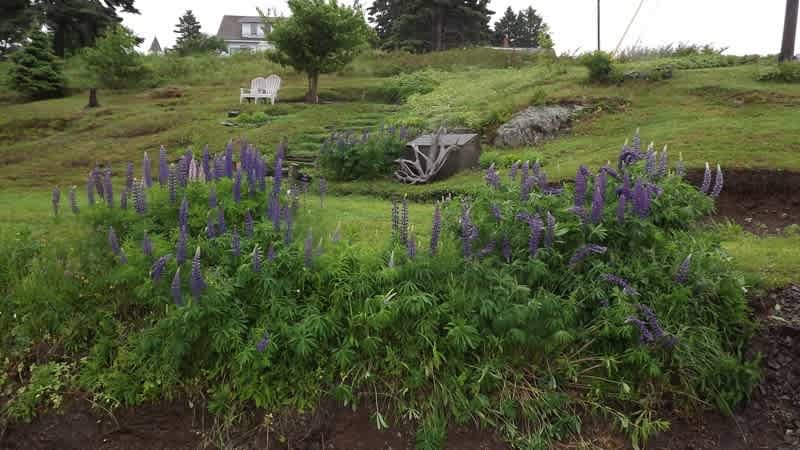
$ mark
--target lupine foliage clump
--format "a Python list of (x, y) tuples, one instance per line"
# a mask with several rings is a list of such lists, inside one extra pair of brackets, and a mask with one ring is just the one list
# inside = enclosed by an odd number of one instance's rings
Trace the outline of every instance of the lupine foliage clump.
[[(69, 243), (73, 257), (31, 258), (32, 270), (0, 307), (1, 343), (22, 353), (45, 338), (80, 357), (79, 387), (114, 407), (202, 391), (212, 413), (237, 418), (249, 405), (273, 411), (314, 408), (323, 396), (350, 403), (365, 399), (380, 426), (386, 413), (418, 424), (420, 441), (433, 448), (440, 446), (444, 424), (477, 421), (492, 428), (518, 448), (542, 448), (579, 430), (581, 414), (592, 413), (610, 418), (637, 443), (667, 426), (657, 413), (666, 404), (692, 409), (713, 405), (726, 413), (747, 397), (758, 375), (753, 362), (744, 359), (743, 348), (752, 332), (741, 279), (732, 269), (714, 236), (696, 231), (696, 222), (713, 210), (713, 197), (697, 190), (668, 168), (666, 152), (642, 151), (637, 136), (632, 147), (624, 146), (617, 167), (581, 168), (577, 184), (550, 185), (540, 164), (515, 164), (511, 175), (490, 170), (487, 187), (469, 198), (442, 199), (431, 218), (411, 217), (406, 199), (386, 208), (394, 229), (391, 238), (358, 251), (338, 236), (327, 243), (323, 230), (297, 229), (296, 210), (313, 217), (316, 200), (299, 209), (281, 187), (281, 170), (267, 178), (262, 155), (247, 147), (237, 163), (230, 146), (222, 157), (205, 157), (201, 179), (168, 183), (162, 169), (156, 186), (134, 180), (137, 210), (110, 207), (104, 202), (82, 204), (76, 217), (88, 226), (79, 241)], [(431, 241), (419, 243), (415, 229), (431, 228)], [(282, 149), (271, 167), (281, 168)], [(97, 191), (91, 178), (87, 194)]]

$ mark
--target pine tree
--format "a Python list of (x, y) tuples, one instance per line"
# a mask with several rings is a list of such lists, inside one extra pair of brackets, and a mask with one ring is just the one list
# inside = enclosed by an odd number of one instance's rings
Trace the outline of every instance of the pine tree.
[(525, 48), (532, 48), (539, 47), (539, 37), (541, 32), (546, 26), (542, 18), (531, 6), (515, 15), (511, 7), (508, 7), (503, 16), (495, 25), (493, 37), (493, 43), (496, 45), (501, 45), (507, 35), (512, 47)]
[(539, 47), (538, 37), (543, 25), (543, 19), (538, 14), (534, 8), (528, 7), (525, 11), (521, 11), (519, 15), (519, 22), (520, 32), (519, 41), (520, 39), (519, 47), (534, 48)]
[(57, 58), (52, 49), (50, 36), (40, 31), (33, 31), (29, 37), (30, 41), (19, 51), (11, 55), (11, 62), (10, 77), (12, 86), (20, 92), (33, 99), (41, 99), (59, 97), (64, 94), (65, 79), (62, 72), (62, 61)]
[(190, 43), (198, 40), (202, 36), (200, 23), (199, 23), (191, 10), (187, 10), (182, 17), (179, 18), (179, 22), (175, 27), (174, 33), (178, 34), (176, 41), (176, 48), (181, 48), (186, 46)]
[(508, 41), (511, 46), (515, 45), (516, 38), (515, 34), (517, 17), (510, 5), (506, 10), (503, 16), (495, 25), (493, 40), (494, 45), (502, 46), (507, 36)]

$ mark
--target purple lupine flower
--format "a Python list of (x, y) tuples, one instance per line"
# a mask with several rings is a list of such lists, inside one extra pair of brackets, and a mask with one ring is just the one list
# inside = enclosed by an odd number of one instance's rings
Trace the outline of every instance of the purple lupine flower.
[(408, 240), (409, 224), (409, 207), (408, 203), (407, 196), (404, 196), (400, 213), (400, 230), (399, 228), (401, 244), (406, 245)]
[(215, 155), (213, 161), (214, 179), (220, 180), (225, 177), (225, 172), (224, 157)]
[(320, 177), (318, 182), (318, 186), (320, 199), (320, 204), (321, 208), (324, 208), (324, 198), (327, 193), (327, 182), (325, 178)]
[(87, 183), (87, 202), (89, 206), (93, 206), (95, 203), (94, 192), (94, 188), (92, 176), (90, 175), (88, 180)]
[(523, 180), (520, 189), (520, 199), (522, 202), (526, 202), (530, 199), (530, 195), (536, 182), (536, 177), (528, 177)]
[(488, 185), (492, 188), (498, 190), (501, 188), (501, 183), (500, 178), (495, 168), (494, 162), (492, 163), (486, 172), (485, 176), (485, 180)]
[(199, 299), (203, 291), (207, 287), (202, 274), (200, 258), (200, 247), (198, 246), (192, 262), (192, 267), (190, 281), (190, 290), (195, 299)]
[(169, 176), (169, 167), (167, 159), (167, 152), (164, 146), (162, 145), (159, 152), (159, 183), (163, 188), (167, 184)]
[(187, 253), (187, 243), (188, 237), (186, 228), (180, 228), (176, 248), (176, 260), (178, 265), (182, 265), (186, 261)]
[(130, 191), (133, 185), (134, 175), (134, 166), (133, 162), (128, 162), (126, 167), (125, 188), (129, 191)]
[(537, 256), (539, 249), (543, 227), (544, 225), (542, 220), (538, 214), (534, 215), (529, 222), (530, 231), (529, 246), (529, 254), (531, 258), (535, 258)]
[(234, 168), (233, 155), (233, 146), (232, 142), (229, 142), (226, 147), (225, 151), (224, 160), (224, 164), (225, 176), (229, 178), (233, 177)]
[(598, 225), (602, 220), (604, 207), (606, 184), (606, 172), (601, 171), (596, 178), (591, 210), (591, 222)]
[(59, 206), (61, 193), (58, 187), (55, 187), (52, 192), (52, 203), (54, 214), (57, 218), (59, 211)]
[(260, 273), (262, 265), (261, 258), (262, 258), (260, 249), (258, 245), (256, 244), (251, 255), (252, 263), (252, 269), (254, 273)]
[(146, 231), (145, 230), (143, 237), (141, 245), (142, 245), (142, 250), (145, 255), (149, 258), (153, 258), (153, 244)]
[(263, 336), (261, 340), (257, 343), (256, 348), (256, 350), (260, 353), (264, 353), (266, 350), (270, 341), (270, 337), (269, 333), (265, 331)]
[(241, 253), (241, 248), (240, 237), (235, 227), (231, 234), (231, 250), (234, 257), (238, 259)]
[(169, 168), (168, 177), (168, 184), (169, 200), (171, 204), (175, 204), (177, 197), (177, 170), (174, 164), (171, 164)]
[(135, 180), (133, 185), (132, 196), (134, 203), (134, 208), (137, 213), (138, 214), (142, 215), (146, 213), (146, 195), (144, 191), (144, 187), (142, 182)]
[(657, 175), (660, 179), (666, 176), (668, 172), (668, 155), (667, 146), (665, 146), (661, 152), (659, 161), (657, 169)]
[(545, 248), (552, 248), (554, 243), (555, 235), (556, 220), (554, 216), (548, 211), (546, 215), (546, 225), (545, 240), (544, 244)]
[(517, 172), (519, 169), (519, 161), (512, 163), (509, 174), (510, 182), (514, 182), (516, 180)]
[(623, 171), (629, 166), (642, 159), (643, 158), (642, 154), (638, 150), (630, 149), (627, 145), (623, 147), (618, 160), (618, 170)]
[(430, 252), (432, 256), (436, 255), (438, 251), (438, 246), (441, 232), (442, 228), (442, 220), (440, 204), (437, 203), (434, 211), (432, 223), (431, 237), (430, 242)]
[(504, 235), (502, 239), (501, 246), (501, 250), (503, 258), (506, 263), (510, 263), (512, 258), (512, 249), (511, 242), (508, 236)]
[(217, 235), (216, 228), (216, 224), (213, 219), (213, 217), (210, 212), (207, 216), (207, 221), (206, 234), (208, 239), (212, 239), (216, 237)]
[(492, 216), (494, 217), (497, 222), (502, 222), (503, 218), (502, 216), (502, 212), (500, 208), (497, 204), (492, 204), (490, 207), (490, 211)]
[(690, 253), (682, 262), (679, 267), (675, 275), (675, 279), (676, 283), (683, 285), (687, 283), (690, 271), (692, 255)]
[(462, 206), (461, 225), (462, 253), (465, 258), (470, 258), (473, 254), (472, 244), (479, 236), (479, 232), (476, 225), (472, 221), (470, 215), (470, 206), (465, 202)]
[(650, 331), (653, 337), (657, 340), (662, 338), (665, 334), (665, 333), (658, 320), (654, 312), (647, 306), (639, 303), (638, 307), (640, 311), (644, 317)]
[(188, 168), (189, 162), (185, 155), (179, 159), (176, 170), (176, 179), (178, 186), (185, 187), (188, 183)]
[(407, 255), (412, 260), (416, 258), (417, 250), (416, 239), (413, 231), (410, 235), (406, 245)]
[(273, 194), (277, 195), (281, 192), (281, 188), (283, 165), (283, 160), (284, 156), (281, 144), (279, 148), (275, 158), (273, 179)]
[(583, 207), (579, 207), (573, 206), (568, 209), (568, 211), (576, 215), (579, 219), (582, 224), (586, 222), (587, 221), (586, 212), (584, 208)]
[(392, 199), (392, 210), (391, 214), (392, 226), (392, 236), (394, 240), (399, 239), (399, 229), (400, 225), (399, 216), (399, 203), (396, 199)]
[(615, 179), (619, 181), (623, 178), (620, 177), (619, 173), (612, 168), (608, 162), (607, 164), (600, 169), (600, 171), (605, 173)]
[(183, 303), (182, 298), (181, 287), (180, 270), (179, 266), (174, 276), (173, 280), (171, 284), (171, 293), (173, 300), (176, 305), (180, 307)]
[(112, 250), (115, 255), (119, 255), (121, 252), (121, 248), (116, 234), (112, 225), (109, 228), (108, 238), (109, 244)]
[(621, 192), (619, 196), (617, 205), (616, 214), (617, 220), (619, 224), (623, 224), (625, 219), (626, 209), (628, 201), (629, 194), (625, 192)]
[(150, 274), (151, 281), (155, 283), (159, 281), (162, 276), (167, 263), (171, 255), (167, 254), (158, 259), (151, 267)]
[(256, 175), (258, 186), (260, 192), (264, 192), (266, 189), (266, 164), (261, 155), (258, 153), (256, 164)]
[(294, 215), (290, 207), (285, 207), (284, 211), (286, 219), (286, 224), (284, 238), (284, 243), (288, 246), (291, 242), (293, 238), (293, 225)]
[(588, 257), (593, 254), (597, 254), (598, 255), (607, 253), (607, 247), (602, 246), (595, 244), (588, 244), (576, 250), (571, 258), (569, 263), (569, 267), (573, 268)]
[(218, 208), (217, 223), (217, 229), (220, 235), (224, 234), (227, 232), (227, 228), (224, 216), (224, 209), (221, 207)]
[(217, 208), (218, 205), (217, 194), (215, 186), (211, 186), (210, 190), (209, 191), (209, 209), (213, 209)]
[(704, 194), (708, 194), (711, 187), (711, 170), (708, 162), (706, 162), (704, 176), (702, 184), (699, 190)]
[(71, 186), (68, 192), (68, 196), (71, 209), (74, 215), (80, 214), (79, 213), (79, 209), (77, 204), (76, 191), (76, 186)]
[(617, 286), (621, 288), (626, 295), (637, 296), (638, 292), (624, 279), (616, 275), (612, 274), (604, 274), (600, 276), (602, 280)]
[(237, 170), (235, 173), (233, 187), (233, 197), (236, 204), (240, 203), (241, 199), (241, 170)]
[(249, 210), (247, 210), (245, 215), (244, 224), (244, 232), (247, 237), (252, 237), (254, 233), (254, 224), (253, 219)]
[(100, 196), (101, 200), (104, 199), (103, 182), (102, 173), (100, 169), (96, 166), (92, 172), (92, 178), (97, 194)]
[(124, 186), (120, 194), (120, 208), (124, 210), (128, 209), (127, 208), (127, 204), (129, 193), (129, 192)]
[(646, 218), (649, 214), (650, 210), (650, 195), (646, 187), (641, 180), (637, 180), (636, 184), (634, 188), (633, 203), (634, 212), (642, 219)]
[(479, 255), (480, 258), (484, 258), (490, 255), (495, 251), (497, 243), (495, 240), (490, 240), (484, 248), (480, 250)]
[(653, 149), (651, 144), (646, 154), (645, 171), (648, 176), (652, 178), (657, 177), (657, 152)]
[(523, 164), (521, 171), (521, 183), (525, 183), (528, 180), (529, 176), (530, 167), (530, 163), (531, 162), (527, 161)]
[(676, 175), (682, 178), (686, 175), (686, 171), (684, 163), (682, 156), (682, 153), (679, 153), (679, 159), (676, 163)]
[(207, 144), (204, 148), (202, 156), (202, 168), (204, 176), (207, 181), (213, 181), (214, 177), (214, 174), (212, 170), (211, 163), (211, 159), (208, 146)]
[(588, 179), (590, 175), (589, 170), (585, 166), (581, 165), (576, 174), (574, 185), (575, 194), (574, 201), (574, 206), (576, 210), (583, 210), (584, 208)]
[(632, 149), (637, 152), (641, 152), (641, 145), (640, 130), (641, 129), (637, 128), (633, 137), (632, 142)]
[(104, 194), (107, 204), (109, 208), (113, 208), (113, 187), (111, 177), (111, 169), (106, 169), (104, 176), (104, 180), (103, 184), (104, 188)]
[(655, 341), (654, 337), (650, 331), (648, 326), (641, 320), (634, 316), (631, 316), (624, 322), (633, 324), (639, 331), (641, 344), (647, 344), (651, 343)]
[(145, 187), (150, 188), (152, 185), (151, 162), (148, 156), (147, 152), (144, 152), (143, 163), (143, 180)]
[(531, 171), (533, 176), (538, 178), (541, 174), (541, 166), (539, 160), (537, 159), (532, 167)]
[(178, 224), (180, 228), (188, 228), (188, 223), (189, 209), (187, 197), (184, 195), (181, 202), (178, 213)]
[(311, 229), (309, 228), (306, 238), (304, 242), (304, 266), (310, 269), (312, 265), (313, 261), (313, 237)]
[(717, 164), (715, 182), (711, 195), (714, 198), (718, 198), (722, 191), (723, 187), (724, 178), (723, 177), (723, 173), (719, 164)]

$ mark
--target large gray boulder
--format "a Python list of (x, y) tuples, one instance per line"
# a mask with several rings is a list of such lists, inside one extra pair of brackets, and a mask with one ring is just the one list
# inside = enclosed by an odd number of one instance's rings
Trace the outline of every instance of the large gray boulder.
[(511, 148), (536, 145), (545, 140), (553, 137), (563, 130), (569, 127), (572, 117), (584, 107), (579, 105), (552, 105), (548, 106), (532, 106), (514, 115), (511, 120), (498, 128), (493, 144), (498, 147)]

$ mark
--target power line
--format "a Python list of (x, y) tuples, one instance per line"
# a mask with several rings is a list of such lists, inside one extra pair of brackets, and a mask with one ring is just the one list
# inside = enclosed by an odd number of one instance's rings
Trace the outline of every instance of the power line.
[(646, 0), (641, 0), (633, 16), (627, 26), (622, 36), (613, 53), (616, 54), (619, 50), (631, 27), (633, 23), (637, 17), (645, 1)]

